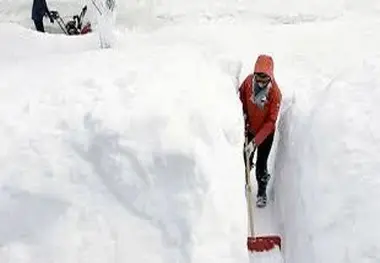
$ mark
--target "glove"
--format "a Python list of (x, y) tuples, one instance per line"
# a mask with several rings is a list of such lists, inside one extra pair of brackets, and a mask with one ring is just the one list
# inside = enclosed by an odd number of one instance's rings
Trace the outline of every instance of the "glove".
[(244, 136), (247, 137), (249, 132), (249, 128), (248, 121), (247, 117), (248, 118), (246, 114), (242, 115), (244, 116)]
[(249, 159), (251, 158), (251, 156), (253, 153), (256, 147), (256, 145), (253, 138), (249, 143), (245, 145), (244, 149), (246, 157)]
[(49, 18), (56, 19), (59, 17), (58, 11), (50, 11), (50, 15)]
[(54, 23), (54, 18), (56, 14), (56, 12), (54, 11), (49, 11), (46, 13), (50, 21), (50, 23)]

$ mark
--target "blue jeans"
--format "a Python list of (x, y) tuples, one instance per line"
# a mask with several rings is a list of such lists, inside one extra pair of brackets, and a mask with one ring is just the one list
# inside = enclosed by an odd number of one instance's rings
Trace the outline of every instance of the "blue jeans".
[[(264, 193), (265, 193), (267, 184), (269, 179), (269, 176), (267, 167), (267, 163), (268, 159), (272, 146), (274, 138), (274, 132), (273, 132), (265, 138), (265, 140), (257, 147), (257, 151), (256, 170), (255, 172), (258, 185), (258, 194), (260, 195)], [(252, 133), (248, 132), (248, 141), (252, 140), (254, 136)], [(252, 167), (253, 160), (254, 156), (252, 155), (249, 161), (250, 163), (250, 167)]]
[(35, 25), (36, 30), (40, 32), (45, 32), (44, 28), (43, 19), (43, 18), (39, 19), (35, 19), (33, 20)]

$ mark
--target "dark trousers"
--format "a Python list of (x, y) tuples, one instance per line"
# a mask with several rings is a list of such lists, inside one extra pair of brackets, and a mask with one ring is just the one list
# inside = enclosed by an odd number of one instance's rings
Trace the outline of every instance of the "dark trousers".
[[(268, 159), (272, 146), (274, 138), (274, 132), (269, 135), (266, 138), (257, 148), (256, 171), (256, 178), (258, 185), (258, 191), (259, 195), (266, 191), (266, 187), (269, 179), (269, 176), (267, 167), (267, 163)], [(253, 134), (249, 133), (248, 134), (248, 139), (249, 141), (253, 139)], [(252, 155), (249, 161), (250, 161), (250, 167), (252, 167), (253, 160), (254, 156)]]
[(35, 19), (33, 20), (35, 25), (36, 30), (40, 32), (45, 32), (44, 28), (43, 19), (43, 18), (39, 19)]

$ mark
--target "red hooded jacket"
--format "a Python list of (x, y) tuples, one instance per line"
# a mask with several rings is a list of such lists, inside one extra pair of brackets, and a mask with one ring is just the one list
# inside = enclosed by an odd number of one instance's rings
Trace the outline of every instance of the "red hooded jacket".
[(260, 109), (256, 104), (251, 101), (251, 97), (253, 93), (252, 87), (253, 85), (253, 74), (248, 75), (247, 77), (241, 85), (239, 89), (240, 97), (243, 106), (243, 110), (247, 117), (248, 130), (255, 135), (254, 139), (256, 144), (259, 145), (265, 140), (267, 136), (274, 132), (282, 98), (281, 92), (276, 83), (273, 72), (274, 65), (272, 57), (265, 55), (259, 55), (255, 64), (254, 73), (258, 73), (260, 72), (265, 73), (271, 77), (271, 86), (268, 92), (268, 99), (263, 109)]

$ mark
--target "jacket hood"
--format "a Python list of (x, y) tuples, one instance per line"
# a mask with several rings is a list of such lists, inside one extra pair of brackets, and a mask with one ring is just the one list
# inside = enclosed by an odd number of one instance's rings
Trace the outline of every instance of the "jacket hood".
[(256, 61), (254, 69), (254, 73), (264, 73), (271, 77), (271, 78), (274, 82), (274, 63), (272, 57), (267, 55), (259, 55)]

